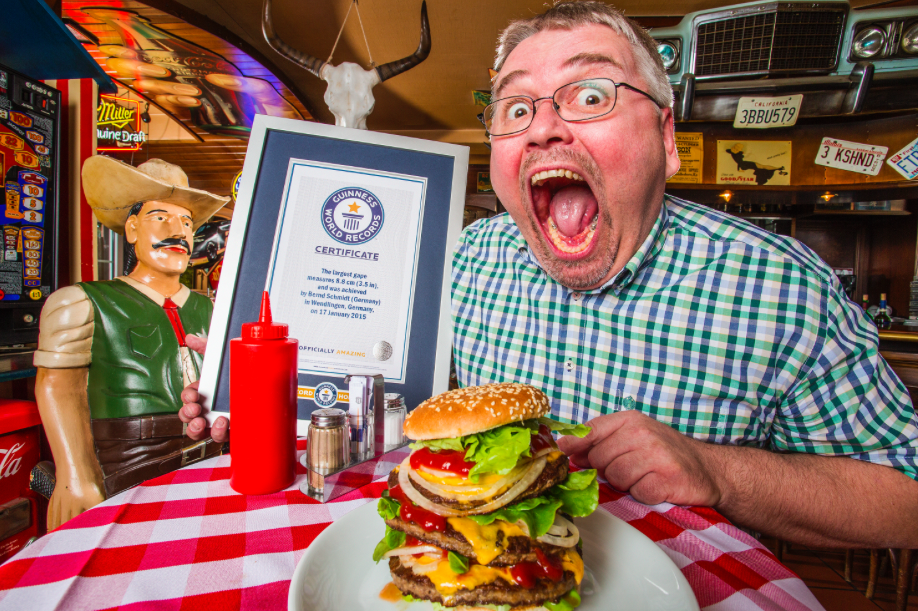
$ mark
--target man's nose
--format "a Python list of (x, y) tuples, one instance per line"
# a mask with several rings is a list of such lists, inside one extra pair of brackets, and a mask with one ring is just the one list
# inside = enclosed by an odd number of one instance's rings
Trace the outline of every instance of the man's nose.
[(541, 98), (534, 103), (534, 114), (532, 122), (526, 133), (528, 139), (527, 148), (542, 148), (555, 144), (568, 143), (573, 139), (569, 124), (560, 117), (554, 108), (554, 100), (550, 98)]
[(185, 229), (183, 220), (178, 217), (173, 217), (168, 220), (168, 226), (171, 236), (176, 237), (184, 237), (185, 233)]

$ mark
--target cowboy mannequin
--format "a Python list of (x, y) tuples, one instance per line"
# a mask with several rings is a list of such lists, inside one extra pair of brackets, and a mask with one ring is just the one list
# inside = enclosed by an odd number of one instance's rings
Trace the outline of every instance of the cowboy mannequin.
[(109, 281), (79, 283), (54, 292), (42, 310), (39, 345), (33, 360), (37, 368), (36, 399), (55, 460), (57, 483), (49, 505), (48, 526), (50, 530), (115, 494), (151, 478), (220, 452), (226, 433), (226, 422), (214, 425), (213, 438), (197, 441), (206, 434), (203, 423), (180, 415), (182, 388), (197, 380), (202, 358), (194, 352), (205, 342), (197, 336), (206, 336), (212, 311), (211, 301), (181, 285), (178, 280), (188, 265), (195, 230), (225, 204), (229, 199), (189, 188), (186, 174), (178, 167), (154, 158), (136, 168), (108, 157), (94, 156), (85, 161), (82, 171), (84, 193), (99, 222), (123, 235), (129, 244), (125, 276)]

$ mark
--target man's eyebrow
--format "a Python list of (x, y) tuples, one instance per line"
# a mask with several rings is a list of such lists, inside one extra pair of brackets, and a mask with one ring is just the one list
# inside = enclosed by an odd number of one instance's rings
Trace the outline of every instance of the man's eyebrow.
[(624, 72), (623, 66), (611, 56), (595, 53), (580, 53), (573, 56), (563, 63), (563, 68), (578, 66), (596, 64), (607, 64), (617, 68)]
[(516, 70), (511, 72), (501, 79), (492, 97), (499, 100), (501, 91), (511, 84), (514, 81), (524, 76), (530, 75), (528, 70)]

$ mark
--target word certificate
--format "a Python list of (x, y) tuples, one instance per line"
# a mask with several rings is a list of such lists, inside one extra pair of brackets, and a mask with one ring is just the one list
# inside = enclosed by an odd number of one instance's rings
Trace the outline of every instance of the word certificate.
[(299, 340), (298, 373), (341, 374), (382, 374), (387, 382), (404, 383), (421, 228), (427, 183), (427, 178), (293, 159), (288, 169), (267, 279), (275, 322), (289, 324), (289, 336)]

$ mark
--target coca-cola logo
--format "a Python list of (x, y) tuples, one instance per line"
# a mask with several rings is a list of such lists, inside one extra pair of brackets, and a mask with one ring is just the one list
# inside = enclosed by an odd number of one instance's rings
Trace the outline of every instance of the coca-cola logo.
[(14, 475), (20, 470), (22, 456), (14, 457), (14, 455), (26, 445), (23, 443), (17, 443), (8, 449), (4, 449), (0, 448), (0, 455), (2, 455), (2, 460), (0, 460), (0, 479)]

